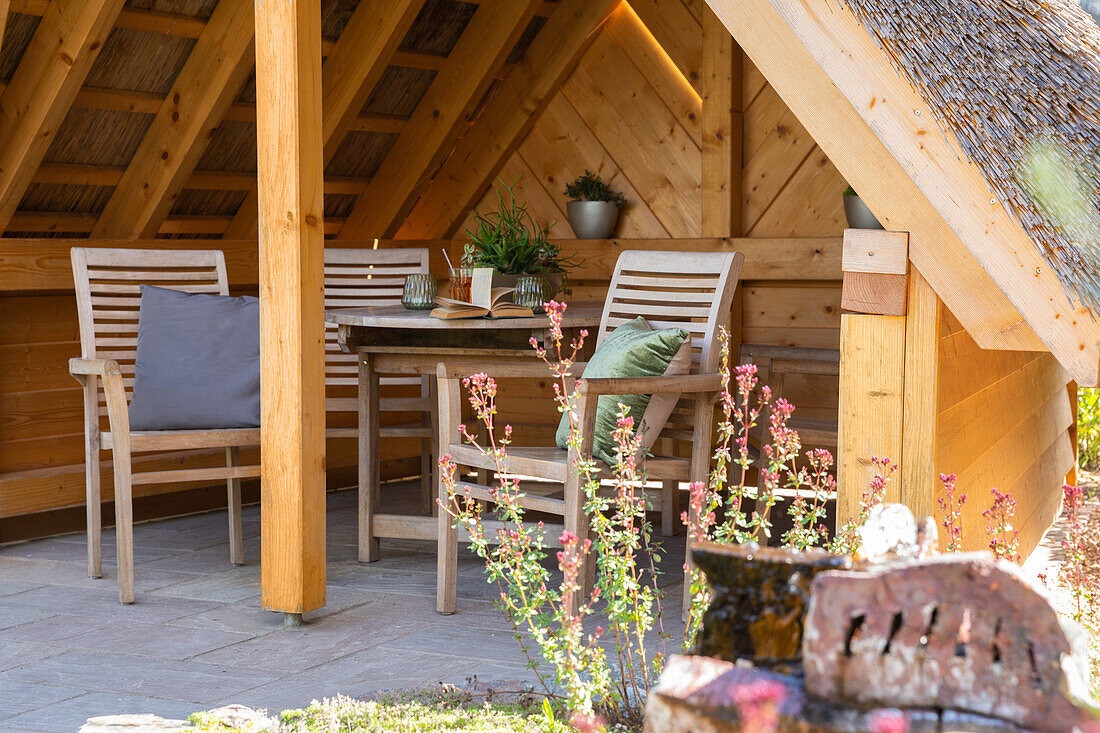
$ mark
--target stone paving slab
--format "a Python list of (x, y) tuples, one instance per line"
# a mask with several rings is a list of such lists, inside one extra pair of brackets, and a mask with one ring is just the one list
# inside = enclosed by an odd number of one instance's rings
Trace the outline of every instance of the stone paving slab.
[[(73, 535), (0, 547), (0, 733), (19, 731), (74, 731), (90, 716), (120, 713), (151, 713), (172, 719), (230, 702), (278, 711), (337, 693), (363, 697), (387, 690), (419, 688), (439, 682), (502, 681), (511, 689), (535, 681), (504, 617), (491, 606), (499, 590), (485, 581), (482, 561), (465, 552), (459, 557), (458, 614), (443, 617), (435, 612), (435, 545), (431, 542), (384, 539), (379, 563), (359, 564), (356, 555), (357, 523), (355, 491), (329, 494), (327, 607), (306, 614), (307, 625), (299, 629), (284, 628), (282, 615), (261, 610), (259, 600), (259, 507), (245, 507), (246, 565), (238, 568), (229, 563), (225, 513), (216, 512), (142, 524), (135, 528), (136, 604), (119, 605), (114, 574), (114, 532), (104, 530), (104, 579), (86, 577), (84, 536)], [(411, 510), (418, 504), (417, 487), (411, 483), (402, 497), (400, 487), (385, 487), (382, 502)], [(667, 553), (669, 572), (675, 575), (682, 557), (681, 537)], [(668, 587), (672, 616), (679, 616), (679, 585)]]
[(73, 721), (78, 719), (82, 722), (89, 717), (116, 714), (121, 710), (136, 713), (152, 713), (168, 719), (184, 719), (196, 710), (191, 703), (123, 694), (101, 693), (87, 693), (11, 717), (0, 721), (0, 732), (7, 733), (9, 725), (21, 730), (43, 731), (49, 733), (72, 733), (80, 726), (73, 727)]

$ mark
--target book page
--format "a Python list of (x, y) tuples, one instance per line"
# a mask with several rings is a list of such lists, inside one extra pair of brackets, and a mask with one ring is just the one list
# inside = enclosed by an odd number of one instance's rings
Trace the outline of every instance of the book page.
[(487, 309), (490, 308), (493, 302), (493, 294), (492, 283), (494, 270), (491, 268), (474, 268), (472, 272), (471, 289), (471, 295), (470, 300), (471, 304)]

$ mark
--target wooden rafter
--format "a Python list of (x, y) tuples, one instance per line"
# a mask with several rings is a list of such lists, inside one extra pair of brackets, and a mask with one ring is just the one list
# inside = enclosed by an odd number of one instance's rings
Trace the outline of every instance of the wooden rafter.
[(101, 215), (91, 235), (98, 238), (131, 238), (155, 236), (180, 191), (196, 166), (217, 127), (254, 65), (254, 28), (252, 0), (220, 0), (198, 41)]
[(9, 12), (10, 0), (0, 0), (0, 50), (2, 50), (2, 42)]
[(594, 31), (601, 25), (616, 4), (611, 0), (562, 0), (559, 7), (539, 32), (519, 63), (512, 70), (467, 135), (461, 139), (419, 199), (401, 232), (402, 236), (421, 238), (452, 236), (470, 207), (477, 202), (534, 123), (589, 45)]
[(418, 188), (442, 158), (458, 133), (464, 115), (480, 101), (497, 71), (530, 21), (539, 3), (535, 0), (483, 0), (444, 65), (419, 103), (408, 124), (383, 161), (371, 183), (359, 198), (340, 233), (339, 238), (370, 238), (390, 235), (414, 202)]
[[(156, 115), (165, 103), (167, 97), (157, 94), (145, 92), (88, 87), (84, 87), (77, 94), (72, 107), (149, 114)], [(350, 122), (350, 131), (373, 132), (392, 134), (399, 134), (406, 120), (401, 116), (369, 113), (359, 115)], [(228, 107), (223, 120), (255, 123), (256, 116), (255, 103), (235, 101)], [(0, 81), (0, 94), (8, 85)]]
[[(355, 127), (357, 116), (380, 78), (423, 3), (423, 0), (362, 0), (323, 65), (323, 130), (324, 160), (327, 165), (348, 132)], [(255, 236), (257, 228), (257, 197), (253, 186), (226, 233), (229, 238), (246, 238)]]
[(124, 4), (124, 0), (54, 0), (44, 14), (11, 81), (0, 98), (0, 199), (0, 231), (5, 229), (91, 67)]

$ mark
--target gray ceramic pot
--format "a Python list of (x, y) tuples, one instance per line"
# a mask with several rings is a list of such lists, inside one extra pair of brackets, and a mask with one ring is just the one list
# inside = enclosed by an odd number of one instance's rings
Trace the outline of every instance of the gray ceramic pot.
[(569, 201), (567, 205), (567, 213), (570, 224), (576, 236), (581, 239), (607, 239), (613, 235), (619, 216), (619, 205), (614, 202), (600, 201)]
[(877, 229), (881, 230), (885, 228), (878, 220), (859, 196), (844, 196), (844, 203), (845, 215), (849, 228), (860, 229)]

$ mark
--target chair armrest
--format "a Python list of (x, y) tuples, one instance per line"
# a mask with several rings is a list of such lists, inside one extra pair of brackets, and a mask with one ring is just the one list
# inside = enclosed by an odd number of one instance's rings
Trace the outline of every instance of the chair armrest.
[(69, 370), (71, 375), (75, 377), (88, 376), (98, 376), (121, 375), (121, 371), (117, 361), (108, 359), (71, 358), (69, 361)]
[(586, 378), (577, 381), (577, 389), (579, 393), (593, 396), (627, 394), (657, 394), (712, 393), (720, 391), (722, 376), (716, 373), (702, 374), (674, 375), (647, 377), (607, 378)]
[[(440, 361), (437, 368), (437, 378), (444, 379), (462, 378), (483, 372), (495, 378), (550, 378), (554, 376), (549, 367), (541, 361), (504, 361), (496, 363), (482, 360), (455, 360)], [(576, 363), (570, 366), (569, 377), (580, 378), (586, 363)]]

